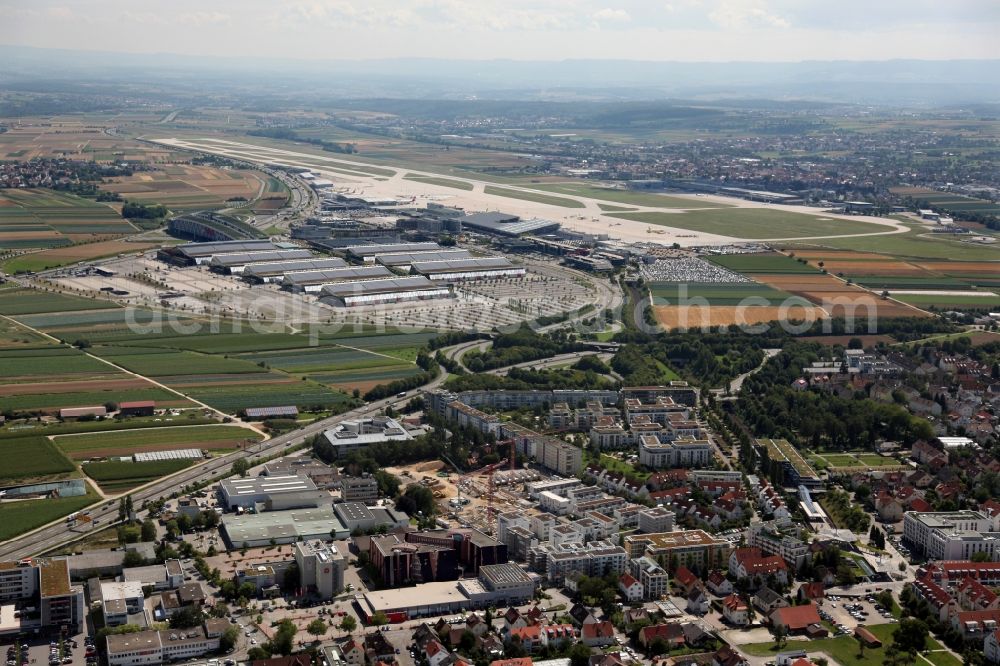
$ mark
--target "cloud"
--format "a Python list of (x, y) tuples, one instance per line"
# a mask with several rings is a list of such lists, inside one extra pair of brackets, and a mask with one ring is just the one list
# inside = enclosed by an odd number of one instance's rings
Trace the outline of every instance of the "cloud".
[(231, 20), (231, 16), (224, 13), (215, 11), (211, 12), (199, 11), (200, 12), (185, 13), (180, 15), (178, 19), (180, 23), (199, 27), (209, 25), (229, 24)]
[(761, 27), (782, 28), (791, 28), (791, 22), (787, 19), (768, 10), (764, 3), (751, 0), (728, 0), (718, 4), (708, 15), (709, 20), (718, 26), (728, 30), (738, 30)]
[(606, 7), (593, 13), (592, 17), (595, 21), (603, 23), (604, 22), (625, 23), (631, 21), (631, 17), (629, 13), (622, 9), (614, 9)]

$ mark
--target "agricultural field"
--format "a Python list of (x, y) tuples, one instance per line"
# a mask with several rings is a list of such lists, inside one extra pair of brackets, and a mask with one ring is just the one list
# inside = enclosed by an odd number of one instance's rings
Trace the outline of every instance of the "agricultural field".
[(48, 438), (38, 435), (14, 436), (18, 433), (5, 432), (0, 440), (0, 454), (5, 462), (0, 477), (5, 485), (9, 485), (12, 480), (20, 484), (32, 481), (64, 477), (75, 471), (75, 466)]
[(993, 292), (973, 291), (957, 292), (940, 292), (928, 291), (922, 292), (889, 290), (892, 298), (921, 308), (952, 309), (988, 309), (993, 310), (1000, 307), (1000, 295)]
[(732, 208), (726, 204), (711, 202), (692, 197), (681, 197), (655, 193), (616, 189), (576, 183), (558, 183), (556, 184), (531, 184), (531, 188), (559, 193), (574, 195), (616, 203), (630, 205), (663, 208), (691, 209), (708, 208)]
[(156, 246), (150, 243), (143, 243), (120, 240), (109, 240), (54, 248), (18, 256), (3, 262), (2, 267), (5, 272), (13, 274), (25, 272), (36, 272), (85, 261), (125, 254), (141, 252)]
[(12, 502), (0, 503), (0, 542), (32, 530), (98, 502), (101, 498), (88, 483), (88, 494), (78, 497), (50, 498)]
[(112, 207), (70, 194), (43, 189), (0, 189), (0, 249), (51, 248), (92, 240), (96, 237), (113, 237), (132, 233), (136, 230)]
[(569, 208), (585, 208), (584, 204), (576, 200), (533, 192), (512, 189), (494, 186), (486, 186), (484, 189), (485, 194), (503, 197), (525, 200), (548, 205)]
[(426, 176), (413, 174), (406, 174), (403, 179), (422, 183), (435, 185), (468, 191), (473, 190), (473, 185), (469, 182), (439, 177)]
[(819, 270), (786, 255), (775, 253), (767, 253), (765, 254), (747, 254), (713, 255), (704, 257), (706, 260), (735, 272), (751, 275), (758, 273), (779, 274), (816, 274)]
[(109, 183), (101, 185), (102, 190), (119, 194), (124, 199), (139, 203), (162, 204), (174, 212), (224, 208), (240, 202), (254, 200), (268, 189), (265, 175), (255, 171), (238, 169), (222, 169), (214, 167), (175, 164), (164, 166), (156, 171), (137, 172), (131, 176), (115, 178)]
[(22, 347), (47, 344), (47, 340), (39, 334), (19, 324), (13, 320), (5, 318), (0, 318), (0, 350)]
[(754, 277), (759, 282), (804, 298), (823, 309), (830, 317), (856, 317), (861, 319), (862, 326), (869, 317), (878, 318), (928, 316), (924, 311), (884, 299), (855, 285), (848, 284), (830, 275), (780, 275), (759, 274)]
[(825, 216), (790, 212), (766, 208), (743, 208), (725, 209), (713, 208), (709, 209), (687, 211), (682, 213), (650, 212), (616, 213), (609, 215), (617, 218), (664, 226), (744, 239), (776, 239), (829, 236), (848, 234), (869, 234), (883, 232), (888, 228), (880, 225), (853, 220), (847, 220)]
[(210, 425), (190, 426), (182, 425), (133, 430), (60, 435), (53, 438), (58, 449), (74, 460), (130, 455), (139, 452), (161, 451), (194, 448), (216, 451), (225, 450), (235, 450), (248, 441), (256, 442), (262, 439), (260, 434), (249, 429), (233, 425)]
[(269, 213), (279, 210), (284, 207), (287, 202), (289, 195), (287, 187), (279, 180), (272, 176), (261, 176), (265, 178), (265, 186), (260, 198), (255, 200), (251, 207), (254, 212)]
[(767, 285), (747, 282), (737, 283), (681, 283), (655, 282), (648, 285), (655, 303), (675, 304), (688, 300), (705, 300), (709, 305), (732, 306), (739, 305), (750, 299), (754, 300), (747, 305), (762, 306), (780, 305), (784, 301), (793, 297), (790, 293), (777, 290)]
[[(25, 161), (37, 158), (65, 158), (75, 160), (105, 162), (125, 160), (147, 162), (159, 162), (188, 159), (189, 155), (169, 149), (135, 141), (120, 135), (108, 135), (104, 130), (111, 116), (87, 118), (74, 114), (70, 116), (58, 116), (26, 119), (22, 125), (9, 127), (7, 132), (0, 134), (0, 159), (17, 159)], [(123, 118), (119, 115), (114, 122), (122, 122)]]
[(191, 460), (163, 460), (147, 462), (105, 461), (84, 464), (80, 467), (86, 475), (98, 484), (104, 493), (120, 493), (156, 480), (165, 476), (176, 473), (193, 465), (195, 461)]
[(969, 197), (958, 194), (918, 187), (895, 187), (889, 189), (894, 194), (909, 197), (920, 203), (921, 207), (928, 207), (938, 210), (956, 213), (981, 213), (991, 215), (1000, 215), (1000, 204), (986, 200)]
[(0, 350), (0, 361), (5, 371), (0, 380), (0, 411), (57, 412), (60, 408), (92, 406), (125, 400), (155, 400), (162, 407), (187, 407), (192, 405), (188, 400), (154, 385), (142, 378), (126, 374), (74, 348), (49, 346), (21, 349)]
[(0, 289), (0, 315), (21, 315), (54, 312), (60, 312), (117, 308), (118, 306), (109, 302), (83, 298), (55, 293), (48, 293), (37, 290), (13, 288), (14, 289)]
[(288, 381), (264, 391), (255, 386), (207, 386), (185, 388), (185, 394), (227, 413), (233, 413), (249, 407), (265, 407), (294, 405), (307, 410), (317, 409), (342, 411), (350, 403), (350, 397), (342, 392), (335, 391), (311, 381)]

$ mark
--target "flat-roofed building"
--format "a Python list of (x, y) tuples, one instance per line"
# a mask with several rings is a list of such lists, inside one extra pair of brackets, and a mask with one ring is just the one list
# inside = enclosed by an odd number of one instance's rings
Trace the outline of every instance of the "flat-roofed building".
[(482, 566), (479, 571), (479, 579), (483, 582), (487, 589), (495, 594), (497, 603), (507, 606), (516, 606), (528, 603), (533, 598), (536, 588), (534, 581), (518, 565), (509, 562), (500, 564)]
[(247, 267), (256, 264), (262, 264), (279, 261), (283, 261), (309, 259), (313, 257), (312, 252), (306, 249), (275, 249), (242, 253), (220, 254), (213, 256), (208, 265), (213, 272), (232, 275), (241, 275)]
[(413, 439), (412, 435), (396, 420), (386, 416), (376, 416), (374, 417), (347, 420), (342, 422), (335, 428), (325, 431), (319, 445), (333, 458), (343, 457), (353, 452), (362, 450), (374, 443), (390, 441), (408, 441)]
[(413, 262), (410, 271), (425, 276), (433, 281), (456, 281), (518, 277), (525, 275), (524, 267), (514, 266), (508, 259), (501, 257), (483, 257), (476, 258)]
[(228, 479), (221, 481), (219, 485), (219, 495), (226, 509), (231, 510), (241, 507), (245, 509), (253, 508), (258, 504), (265, 504), (270, 498), (290, 493), (313, 492), (317, 490), (315, 483), (306, 476), (295, 475), (285, 476), (264, 476)]
[(468, 251), (463, 249), (442, 249), (441, 251), (431, 252), (411, 253), (383, 254), (377, 255), (376, 260), (381, 265), (408, 271), (414, 262), (431, 262), (472, 258), (472, 254)]
[(643, 600), (659, 600), (669, 595), (669, 575), (663, 567), (649, 557), (631, 558), (628, 562), (628, 572), (643, 586)]
[(360, 502), (366, 504), (373, 504), (377, 503), (379, 496), (379, 491), (378, 480), (367, 473), (359, 477), (346, 476), (341, 479), (341, 499), (345, 502)]
[(339, 520), (331, 505), (316, 508), (274, 511), (240, 515), (227, 514), (222, 517), (220, 532), (230, 548), (255, 547), (267, 546), (273, 542), (279, 544), (293, 543), (309, 539), (340, 539), (348, 537), (350, 532)]
[(605, 540), (595, 540), (585, 543), (574, 542), (552, 543), (544, 543), (532, 548), (529, 554), (529, 565), (533, 570), (543, 574), (552, 583), (561, 585), (569, 574), (576, 572), (589, 576), (603, 576), (609, 573), (620, 574), (624, 572), (628, 556), (623, 548)]
[(412, 243), (378, 244), (349, 246), (342, 249), (348, 257), (368, 263), (374, 262), (379, 255), (393, 255), (407, 253), (412, 254), (428, 252), (439, 252), (446, 249), (434, 242), (418, 242)]
[(640, 435), (639, 442), (639, 462), (643, 465), (656, 469), (665, 468), (692, 467), (703, 466), (711, 463), (712, 457), (712, 450), (710, 442), (706, 440), (680, 439), (673, 440), (663, 439), (655, 435)]
[(183, 265), (201, 265), (210, 263), (216, 255), (274, 251), (281, 249), (275, 244), (268, 240), (236, 240), (232, 241), (206, 242), (202, 243), (185, 243), (168, 249), (170, 254), (160, 257)]
[(325, 600), (331, 599), (342, 591), (344, 587), (344, 571), (346, 567), (346, 557), (338, 551), (336, 544), (329, 543), (319, 540), (300, 542), (295, 544), (295, 558), (301, 577), (301, 585)]
[(280, 283), (287, 274), (346, 268), (347, 264), (343, 259), (335, 257), (325, 257), (319, 258), (314, 257), (303, 259), (257, 263), (246, 266), (243, 272), (243, 278), (249, 282), (258, 284), (271, 283)]
[(409, 517), (404, 513), (389, 506), (368, 506), (361, 502), (343, 502), (334, 505), (334, 510), (340, 521), (348, 531), (352, 532), (356, 530), (367, 531), (383, 527), (390, 529), (400, 528), (409, 525)]
[(1000, 533), (991, 532), (991, 519), (981, 511), (964, 510), (947, 512), (905, 512), (903, 518), (903, 539), (930, 560), (971, 560), (976, 553), (984, 553), (990, 561), (1000, 558)]
[(217, 651), (220, 645), (220, 639), (228, 623), (218, 619), (209, 619), (202, 626), (186, 629), (150, 630), (124, 634), (112, 634), (107, 637), (106, 652), (109, 666), (145, 666), (182, 661), (201, 656)]
[(811, 489), (820, 488), (824, 485), (816, 471), (789, 441), (782, 439), (758, 439), (756, 442), (758, 451), (762, 454), (765, 469), (775, 468), (782, 472), (784, 485), (797, 487), (801, 485)]
[(695, 529), (652, 534), (640, 534), (626, 535), (624, 539), (625, 547), (631, 558), (647, 556), (653, 559), (662, 566), (671, 566), (672, 560), (678, 566), (685, 566), (689, 569), (701, 571), (727, 566), (732, 546), (729, 541), (709, 534), (703, 530)]
[(397, 278), (345, 282), (324, 285), (320, 293), (323, 302), (340, 307), (348, 307), (419, 300), (424, 300), (451, 297), (451, 291), (447, 286), (432, 281), (423, 276), (413, 276)]
[(393, 278), (394, 274), (386, 268), (381, 266), (354, 266), (356, 267), (333, 268), (328, 269), (287, 273), (282, 280), (282, 288), (297, 293), (321, 293), (325, 286), (353, 282), (361, 280), (373, 280)]
[(0, 630), (0, 634), (14, 634), (42, 629), (56, 629), (64, 626), (73, 631), (79, 631), (84, 619), (84, 589), (71, 583), (69, 565), (66, 558), (30, 558), (16, 562), (0, 562), (0, 600), (8, 602), (20, 601), (24, 606), (37, 608), (38, 618), (16, 615), (9, 622), (6, 613)]

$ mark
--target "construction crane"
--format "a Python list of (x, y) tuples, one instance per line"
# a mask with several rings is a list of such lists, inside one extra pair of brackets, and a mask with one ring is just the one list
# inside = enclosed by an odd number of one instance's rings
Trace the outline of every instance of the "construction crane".
[(494, 472), (508, 464), (508, 459), (503, 459), (496, 463), (490, 464), (461, 476), (459, 479), (457, 486), (458, 491), (457, 500), (458, 505), (457, 510), (462, 506), (462, 485), (474, 477), (481, 476), (487, 476), (487, 532), (492, 534), (494, 530), (494, 495), (495, 491)]

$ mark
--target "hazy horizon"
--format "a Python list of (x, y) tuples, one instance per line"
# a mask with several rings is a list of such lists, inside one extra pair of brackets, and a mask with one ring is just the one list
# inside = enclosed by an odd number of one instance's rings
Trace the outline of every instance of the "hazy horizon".
[(1000, 3), (990, 0), (954, 0), (945, 4), (934, 0), (810, 2), (798, 0), (675, 0), (653, 3), (636, 0), (394, 0), (297, 0), (278, 4), (261, 0), (200, 2), (185, 0), (169, 3), (120, 0), (39, 0), (28, 5), (12, 0), (0, 0), (5, 19), (0, 29), (0, 43), (5, 46), (205, 57), (269, 57), (308, 60), (359, 60), (413, 58), (476, 60), (555, 61), (588, 59), (663, 62), (764, 62), (994, 59), (1000, 56)]

